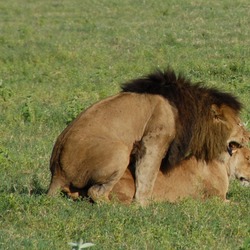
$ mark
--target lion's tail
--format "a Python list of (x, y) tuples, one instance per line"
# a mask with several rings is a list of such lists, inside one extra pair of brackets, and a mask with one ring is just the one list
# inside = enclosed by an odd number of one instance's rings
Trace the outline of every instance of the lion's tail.
[[(50, 161), (51, 180), (49, 188), (47, 194), (50, 196), (54, 196), (57, 192), (62, 190), (66, 183), (65, 184), (65, 179), (62, 174), (61, 171), (62, 167), (61, 169), (60, 159), (62, 148), (61, 143), (59, 143), (59, 141), (57, 141), (53, 149), (53, 150)], [(57, 139), (59, 140), (61, 138)]]

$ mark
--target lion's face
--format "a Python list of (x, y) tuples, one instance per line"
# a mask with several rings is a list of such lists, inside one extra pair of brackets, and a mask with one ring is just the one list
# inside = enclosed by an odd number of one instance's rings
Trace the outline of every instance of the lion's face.
[(231, 158), (230, 159), (229, 166), (231, 174), (231, 178), (235, 178), (239, 180), (244, 186), (250, 186), (250, 149), (246, 148), (242, 148), (235, 150), (235, 152)]
[(225, 118), (222, 122), (229, 132), (229, 135), (227, 141), (227, 148), (230, 155), (232, 155), (233, 151), (237, 148), (241, 148), (242, 146), (246, 146), (250, 139), (250, 133), (248, 132), (243, 124), (235, 111), (230, 108), (226, 106), (225, 106), (220, 109), (223, 113), (223, 117)]

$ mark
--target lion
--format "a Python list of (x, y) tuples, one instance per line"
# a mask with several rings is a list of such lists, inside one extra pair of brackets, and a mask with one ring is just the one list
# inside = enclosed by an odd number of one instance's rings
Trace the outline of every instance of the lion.
[[(166, 170), (160, 170), (158, 173), (153, 190), (151, 201), (170, 202), (177, 202), (187, 197), (205, 199), (212, 196), (216, 196), (227, 202), (226, 195), (228, 191), (229, 183), (229, 179), (238, 179), (243, 185), (248, 186), (250, 185), (250, 149), (244, 147), (242, 148), (234, 149), (231, 157), (226, 153), (222, 153), (220, 160), (214, 160), (208, 163), (202, 160), (198, 160), (193, 156), (180, 162), (180, 163)], [(134, 168), (130, 166), (119, 181), (114, 187), (110, 195), (110, 199), (115, 199), (122, 203), (129, 204), (133, 201), (135, 190)]]
[[(176, 202), (188, 197), (205, 199), (212, 196), (216, 196), (227, 202), (226, 195), (228, 191), (229, 181), (236, 179), (241, 182), (243, 186), (250, 186), (250, 149), (245, 147), (240, 148), (233, 148), (231, 157), (227, 152), (222, 154), (219, 160), (214, 160), (208, 163), (204, 161), (199, 161), (194, 157), (184, 160), (175, 166), (165, 169), (165, 162), (163, 161), (154, 186), (151, 201), (170, 202)], [(135, 192), (135, 171), (134, 166), (130, 164), (121, 179), (116, 183), (109, 196), (110, 200), (116, 200), (122, 203), (128, 204), (132, 203)], [(88, 198), (86, 189), (79, 189), (73, 188), (65, 192), (72, 198), (75, 199), (82, 197)]]
[(250, 186), (250, 151), (249, 149), (244, 147), (245, 148), (243, 148), (236, 150), (232, 157), (230, 158), (229, 163), (227, 166), (227, 172), (229, 176), (230, 179), (236, 179), (240, 180), (241, 184), (244, 186)]
[(194, 84), (180, 75), (178, 77), (173, 70), (169, 69), (165, 71), (158, 71), (143, 78), (134, 80), (122, 86), (122, 92), (95, 103), (82, 113), (60, 134), (55, 143), (50, 160), (51, 180), (48, 195), (54, 195), (60, 190), (69, 191), (72, 187), (80, 189), (87, 188), (88, 194), (94, 201), (103, 200), (109, 200), (109, 193), (125, 172), (130, 162), (131, 154), (136, 146), (142, 150), (135, 150), (135, 180), (136, 184), (135, 201), (142, 205), (146, 205), (150, 199), (158, 172), (163, 158), (167, 159), (168, 165), (175, 165), (183, 159), (192, 156), (199, 160), (210, 161), (217, 158), (227, 147), (231, 151), (232, 142), (238, 145), (243, 145), (245, 129), (241, 124), (239, 116), (242, 105), (237, 98), (228, 93), (224, 93), (212, 88), (207, 88), (199, 84)]

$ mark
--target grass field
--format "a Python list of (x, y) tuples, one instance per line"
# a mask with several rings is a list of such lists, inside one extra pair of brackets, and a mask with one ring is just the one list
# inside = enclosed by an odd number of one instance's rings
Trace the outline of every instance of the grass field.
[(178, 72), (182, 72), (194, 81), (203, 81), (208, 85), (234, 93), (245, 105), (241, 118), (250, 126), (250, 66), (250, 2), (246, 0), (199, 1), (131, 0), (83, 0), (61, 1), (9, 0), (0, 2), (0, 249), (71, 249), (69, 242), (81, 241), (94, 243), (94, 249), (250, 249), (250, 190), (233, 182), (228, 196), (235, 203), (223, 205), (218, 199), (212, 199), (205, 202), (187, 200), (177, 204), (154, 204), (144, 209), (133, 205), (129, 207), (114, 203), (93, 205), (83, 201), (74, 202), (64, 197), (49, 199), (45, 194), (50, 180), (49, 159), (56, 138), (62, 130), (80, 111), (96, 101), (118, 92), (122, 83), (128, 80), (148, 73), (156, 68), (165, 69), (169, 64)]

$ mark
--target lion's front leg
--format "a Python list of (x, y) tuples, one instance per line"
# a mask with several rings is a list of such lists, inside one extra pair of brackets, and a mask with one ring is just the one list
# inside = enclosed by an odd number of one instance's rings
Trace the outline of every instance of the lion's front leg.
[(137, 166), (136, 169), (136, 181), (135, 179), (136, 184), (135, 201), (139, 203), (143, 206), (147, 205), (151, 198), (152, 193), (155, 182), (160, 166), (161, 160), (157, 159), (158, 160), (153, 160), (154, 156), (152, 159), (151, 156), (146, 155), (140, 162)]
[(143, 140), (144, 146), (146, 151), (143, 157), (137, 160), (135, 173), (136, 177), (135, 179), (136, 184), (135, 201), (144, 206), (150, 201), (153, 189), (157, 175), (159, 171), (162, 160), (173, 138), (169, 135), (164, 135), (161, 133), (157, 136), (152, 134), (148, 134)]

